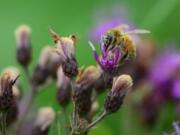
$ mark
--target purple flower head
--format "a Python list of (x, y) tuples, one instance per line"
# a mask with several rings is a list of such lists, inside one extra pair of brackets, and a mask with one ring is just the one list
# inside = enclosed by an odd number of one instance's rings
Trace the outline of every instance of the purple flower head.
[(161, 91), (161, 94), (171, 98), (174, 99), (180, 99), (180, 79), (178, 79), (180, 76), (180, 53), (179, 53), (175, 51), (167, 51), (161, 55), (156, 61), (152, 67), (151, 71), (150, 72), (150, 80), (153, 85), (154, 86), (156, 91)]
[(100, 66), (103, 70), (109, 73), (113, 73), (117, 72), (118, 69), (120, 64), (121, 55), (120, 48), (118, 47), (116, 47), (111, 50), (106, 50), (105, 46), (101, 45), (100, 48), (101, 46), (101, 51), (102, 55), (100, 58), (93, 44), (89, 41), (89, 44), (92, 49), (92, 50), (94, 54), (95, 59)]
[(173, 86), (172, 93), (173, 97), (177, 99), (180, 99), (180, 77), (178, 78), (173, 82)]

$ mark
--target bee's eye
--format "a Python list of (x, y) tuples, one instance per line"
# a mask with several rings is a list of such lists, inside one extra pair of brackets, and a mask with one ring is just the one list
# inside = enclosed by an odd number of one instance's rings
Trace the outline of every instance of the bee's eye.
[(109, 34), (105, 35), (104, 34), (101, 38), (102, 41), (107, 42), (111, 42), (113, 38), (113, 36)]

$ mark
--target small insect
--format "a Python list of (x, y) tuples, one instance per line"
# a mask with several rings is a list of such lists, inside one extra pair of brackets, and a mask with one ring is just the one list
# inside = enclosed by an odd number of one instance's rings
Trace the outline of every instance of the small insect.
[(150, 33), (150, 31), (142, 29), (136, 29), (129, 31), (125, 31), (129, 28), (128, 27), (127, 25), (123, 25), (116, 27), (109, 30), (103, 35), (102, 34), (101, 41), (101, 48), (104, 48), (106, 51), (111, 50), (116, 47), (120, 47), (121, 53), (122, 53), (122, 57), (121, 60), (131, 60), (135, 58), (136, 56), (136, 48), (133, 41), (130, 36), (130, 35), (135, 34), (141, 34)]

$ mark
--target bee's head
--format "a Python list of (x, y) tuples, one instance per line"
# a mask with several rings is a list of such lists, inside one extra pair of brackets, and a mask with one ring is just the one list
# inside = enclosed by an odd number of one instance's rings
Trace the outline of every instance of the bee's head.
[(110, 32), (107, 33), (103, 35), (102, 34), (101, 40), (102, 44), (107, 48), (111, 45), (114, 40), (114, 34)]
[(114, 35), (111, 33), (107, 33), (103, 35), (102, 34), (101, 41), (106, 45), (111, 45), (112, 42), (114, 38)]

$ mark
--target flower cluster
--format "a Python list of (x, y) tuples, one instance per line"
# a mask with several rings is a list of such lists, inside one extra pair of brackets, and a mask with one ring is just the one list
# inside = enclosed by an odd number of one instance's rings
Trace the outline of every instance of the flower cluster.
[[(31, 37), (31, 29), (27, 25), (23, 25), (17, 28), (15, 35), (17, 43), (17, 60), (23, 69), (29, 84), (29, 90), (24, 91), (19, 78), (21, 73), (15, 68), (8, 68), (3, 71), (0, 77), (0, 110), (2, 114), (1, 117), (1, 132), (6, 135), (8, 129), (15, 128), (11, 131), (19, 135), (47, 135), (50, 130), (51, 124), (56, 123), (54, 120), (59, 118), (59, 114), (63, 113), (65, 115), (61, 119), (65, 118), (67, 113), (70, 115), (70, 121), (66, 120), (59, 124), (63, 125), (61, 130), (65, 130), (66, 134), (79, 135), (84, 135), (88, 133), (92, 127), (93, 127), (103, 119), (113, 113), (117, 112), (121, 107), (126, 96), (131, 89), (133, 84), (133, 81), (130, 75), (126, 74), (120, 74), (119, 71), (121, 66), (127, 59), (130, 60), (130, 55), (136, 53), (135, 48), (132, 44), (133, 40), (126, 36), (120, 42), (120, 46), (108, 46), (107, 42), (110, 43), (115, 39), (109, 39), (109, 37), (102, 36), (101, 43), (101, 49), (102, 57), (99, 57), (94, 47), (90, 41), (89, 43), (93, 50), (95, 58), (99, 66), (90, 65), (86, 67), (79, 67), (76, 57), (75, 45), (77, 41), (77, 37), (73, 35), (63, 37), (59, 35), (51, 29), (49, 29), (54, 41), (55, 47), (48, 45), (43, 48), (40, 54), (39, 59), (32, 72), (28, 69), (31, 63), (32, 50)], [(31, 111), (31, 107), (33, 106), (33, 102), (37, 95), (42, 92), (39, 90), (52, 83), (52, 82), (56, 82), (56, 86), (57, 90), (56, 95), (56, 99), (62, 109), (56, 113), (54, 111), (51, 107), (43, 107), (37, 110), (37, 115), (32, 120), (27, 116)], [(103, 111), (97, 116), (99, 110), (98, 99), (97, 101), (98, 95), (103, 92), (107, 93), (106, 94)], [(67, 112), (66, 107), (71, 103), (74, 104), (72, 113)], [(134, 48), (133, 53), (128, 49), (129, 45)], [(16, 120), (17, 124), (12, 125)], [(110, 40), (110, 42), (106, 41)]]

